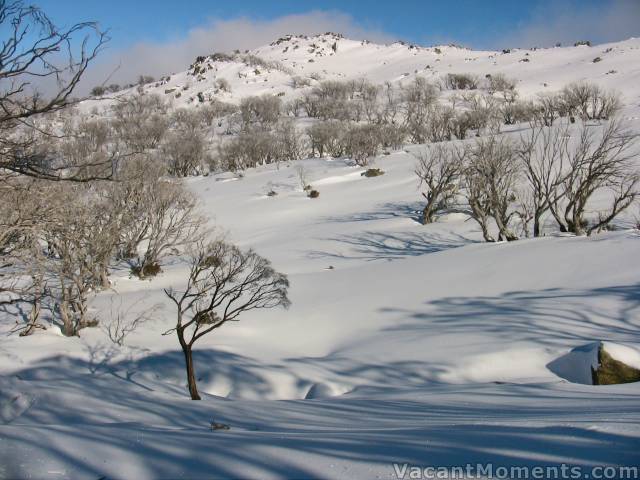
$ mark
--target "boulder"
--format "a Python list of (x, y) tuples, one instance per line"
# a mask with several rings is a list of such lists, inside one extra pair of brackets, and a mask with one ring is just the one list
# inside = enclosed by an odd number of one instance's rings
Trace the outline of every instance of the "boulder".
[(574, 348), (566, 354), (551, 362), (547, 366), (553, 373), (571, 382), (592, 385), (603, 385), (627, 383), (640, 381), (640, 346), (625, 344), (598, 341)]

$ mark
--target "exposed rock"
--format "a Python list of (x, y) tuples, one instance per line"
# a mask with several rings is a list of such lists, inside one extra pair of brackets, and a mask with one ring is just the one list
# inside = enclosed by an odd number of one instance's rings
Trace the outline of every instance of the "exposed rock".
[(592, 385), (602, 385), (628, 383), (640, 381), (640, 349), (633, 346), (607, 342), (596, 342), (574, 348), (570, 352), (551, 362), (546, 366), (555, 374), (571, 382)]

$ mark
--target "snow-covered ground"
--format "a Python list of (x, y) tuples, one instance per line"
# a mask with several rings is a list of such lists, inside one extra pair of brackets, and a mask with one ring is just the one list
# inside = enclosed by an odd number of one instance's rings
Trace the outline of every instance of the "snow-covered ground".
[[(248, 170), (241, 179), (228, 173), (188, 179), (188, 186), (202, 199), (202, 210), (235, 244), (254, 248), (290, 278), (291, 309), (253, 311), (199, 341), (194, 348), (202, 402), (188, 400), (182, 353), (174, 336), (161, 334), (172, 327), (176, 316), (162, 289), (184, 283), (188, 268), (176, 259), (163, 266), (164, 273), (150, 281), (139, 281), (123, 269), (112, 272), (113, 289), (95, 297), (91, 308), (107, 322), (112, 311), (153, 311), (152, 319), (118, 347), (99, 329), (84, 329), (79, 338), (64, 338), (53, 327), (25, 338), (7, 334), (15, 319), (5, 313), (0, 324), (0, 477), (67, 478), (158, 478), (251, 477), (396, 478), (393, 463), (421, 466), (450, 466), (491, 462), (496, 466), (569, 464), (589, 468), (596, 465), (638, 465), (640, 440), (640, 384), (597, 386), (569, 382), (556, 360), (593, 341), (606, 341), (623, 356), (635, 359), (640, 338), (640, 233), (629, 228), (629, 216), (619, 219), (619, 231), (587, 237), (556, 236), (496, 244), (483, 243), (475, 223), (455, 212), (426, 227), (415, 221), (421, 204), (412, 155), (400, 150), (373, 160), (386, 174), (368, 179), (347, 159), (312, 159)], [(384, 80), (430, 65), (441, 73), (451, 71), (486, 73), (490, 66), (520, 79), (518, 89), (527, 94), (586, 78), (620, 90), (625, 103), (623, 114), (630, 127), (640, 131), (640, 39), (601, 46), (495, 53), (442, 47), (442, 53), (399, 45), (387, 47), (340, 39), (335, 56), (330, 47), (312, 63), (284, 52), (284, 44), (258, 49), (257, 54), (286, 63), (288, 67), (327, 72), (327, 76)], [(321, 197), (310, 200), (301, 190), (294, 165), (303, 165)], [(237, 97), (271, 87), (236, 83), (232, 94)], [(230, 430), (210, 430), (211, 421), (230, 425)], [(528, 52), (531, 62), (518, 62)], [(276, 83), (282, 72), (268, 78)]]

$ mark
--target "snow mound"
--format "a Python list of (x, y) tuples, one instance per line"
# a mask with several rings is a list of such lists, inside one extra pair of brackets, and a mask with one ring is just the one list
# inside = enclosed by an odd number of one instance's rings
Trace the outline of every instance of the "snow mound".
[(546, 366), (555, 374), (571, 382), (589, 385), (593, 385), (593, 372), (599, 369), (600, 365), (599, 358), (599, 350), (601, 349), (605, 352), (614, 360), (635, 369), (640, 369), (640, 348), (635, 345), (607, 342), (594, 342), (586, 345), (574, 348), (570, 352), (551, 362)]
[(327, 398), (341, 395), (347, 392), (348, 390), (334, 384), (321, 383), (314, 383), (310, 388), (305, 397), (305, 399), (314, 399)]
[(600, 342), (594, 342), (573, 349), (566, 354), (548, 364), (548, 369), (558, 376), (573, 383), (592, 385), (592, 369), (598, 368), (598, 350), (600, 346)]
[(606, 342), (605, 342), (603, 344), (603, 348), (613, 359), (623, 363), (628, 366), (636, 369), (640, 369), (640, 346), (634, 345)]
[(35, 401), (35, 397), (34, 396), (15, 391), (0, 391), (0, 424), (8, 424), (29, 410)]

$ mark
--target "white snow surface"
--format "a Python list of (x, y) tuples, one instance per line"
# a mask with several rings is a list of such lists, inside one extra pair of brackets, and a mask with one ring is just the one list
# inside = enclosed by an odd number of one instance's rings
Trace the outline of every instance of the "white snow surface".
[[(65, 478), (395, 478), (393, 463), (448, 467), (481, 462), (526, 466), (566, 463), (587, 468), (596, 465), (637, 465), (640, 440), (640, 384), (594, 386), (567, 381), (551, 364), (576, 348), (601, 340), (616, 357), (637, 363), (640, 340), (640, 236), (623, 216), (618, 231), (586, 237), (555, 236), (495, 244), (482, 243), (478, 228), (462, 214), (452, 214), (427, 227), (415, 221), (421, 204), (412, 155), (400, 150), (373, 160), (386, 174), (368, 179), (347, 159), (302, 159), (320, 198), (310, 200), (300, 188), (293, 163), (260, 167), (231, 182), (229, 173), (188, 179), (187, 184), (202, 199), (202, 210), (229, 239), (270, 259), (278, 270), (289, 275), (291, 309), (253, 311), (199, 341), (194, 350), (202, 402), (188, 400), (182, 354), (174, 335), (161, 335), (173, 326), (175, 313), (162, 290), (186, 281), (187, 266), (176, 258), (163, 265), (163, 273), (149, 282), (135, 279), (123, 268), (112, 271), (113, 290), (100, 293), (91, 303), (95, 314), (104, 318), (118, 301), (133, 312), (158, 306), (152, 321), (131, 335), (123, 348), (112, 344), (101, 329), (84, 329), (79, 338), (65, 338), (55, 326), (25, 338), (6, 334), (15, 324), (17, 312), (0, 313), (0, 477)], [(285, 44), (257, 49), (256, 54), (279, 61), (298, 73), (322, 72), (328, 78), (365, 76), (373, 81), (394, 80), (418, 70), (487, 73), (502, 71), (519, 79), (518, 89), (526, 95), (561, 87), (570, 80), (590, 79), (623, 93), (624, 115), (630, 126), (640, 132), (640, 39), (607, 45), (499, 52), (479, 52), (451, 47), (410, 49), (405, 45), (380, 46), (340, 38), (335, 55), (329, 46), (309, 64), (308, 43), (282, 54)], [(239, 65), (223, 64), (216, 73), (232, 82), (231, 102), (245, 95), (289, 88), (289, 75), (275, 70), (246, 85), (231, 74)], [(230, 430), (210, 430), (211, 421), (230, 425)], [(171, 82), (185, 84), (187, 74), (172, 75)], [(279, 195), (265, 195), (273, 187)], [(518, 62), (528, 53), (529, 63)]]

